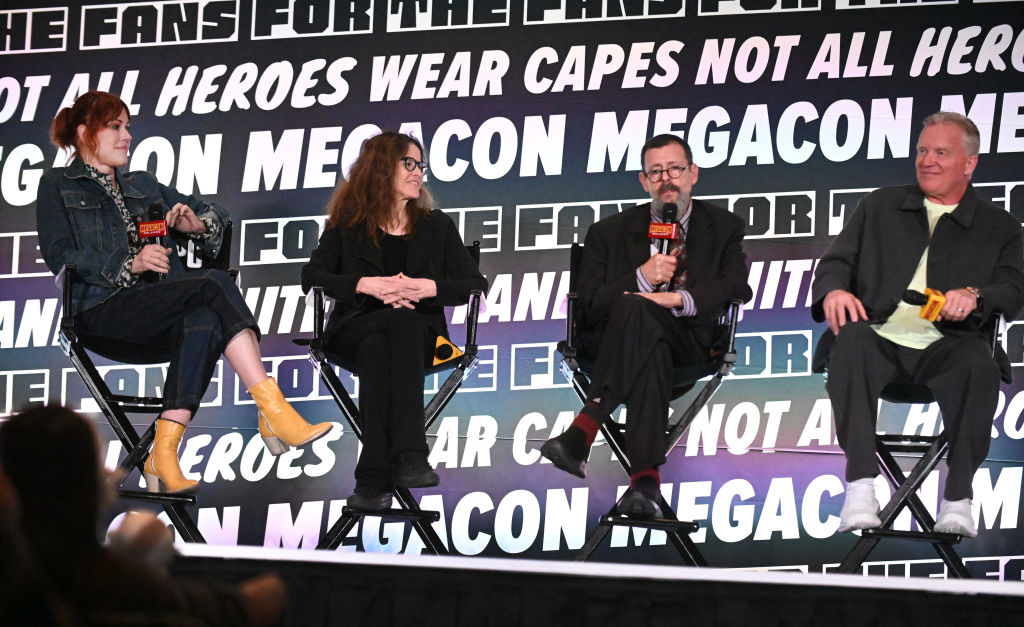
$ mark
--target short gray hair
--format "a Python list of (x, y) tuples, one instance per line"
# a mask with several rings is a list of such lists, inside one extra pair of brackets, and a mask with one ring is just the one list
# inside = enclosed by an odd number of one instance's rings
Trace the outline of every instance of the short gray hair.
[(980, 133), (975, 123), (965, 116), (960, 113), (941, 111), (928, 116), (923, 121), (923, 127), (926, 128), (930, 126), (947, 123), (956, 125), (962, 130), (963, 146), (968, 156), (974, 156), (979, 154), (980, 148)]

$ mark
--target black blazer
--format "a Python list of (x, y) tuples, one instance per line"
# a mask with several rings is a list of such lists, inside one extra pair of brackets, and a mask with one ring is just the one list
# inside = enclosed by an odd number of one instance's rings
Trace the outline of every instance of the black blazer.
[[(705, 347), (711, 347), (716, 339), (717, 321), (730, 300), (747, 301), (753, 296), (747, 281), (746, 257), (742, 249), (744, 226), (740, 219), (727, 211), (699, 200), (694, 200), (686, 239), (688, 264), (687, 289), (693, 297), (697, 310), (697, 316), (679, 318), (680, 323), (695, 327), (698, 339)], [(583, 310), (579, 338), (581, 347), (588, 355), (595, 352), (609, 315), (614, 298), (622, 292), (637, 292), (636, 269), (651, 257), (649, 234), (651, 203), (645, 203), (599, 221), (589, 228), (586, 238), (577, 286)]]
[[(1020, 223), (1005, 211), (979, 198), (969, 185), (956, 209), (942, 217), (929, 238), (923, 192), (915, 185), (882, 187), (864, 198), (818, 264), (812, 286), (812, 317), (819, 322), (824, 321), (823, 300), (834, 289), (848, 290), (861, 300), (871, 323), (884, 322), (896, 309), (927, 247), (929, 251), (926, 273), (928, 286), (942, 291), (970, 286), (980, 288), (986, 312), (1000, 311), (1009, 319), (1015, 319), (1024, 307), (1024, 252)], [(936, 327), (944, 334), (981, 333), (978, 320), (970, 318), (962, 322), (937, 322)], [(827, 329), (815, 352), (813, 368), (818, 372), (824, 370), (833, 337)], [(1004, 378), (1009, 380), (1010, 368), (1005, 354), (999, 346), (996, 356)]]
[[(427, 278), (436, 281), (437, 296), (419, 302), (415, 309), (426, 317), (428, 325), (438, 335), (448, 336), (443, 307), (466, 304), (473, 289), (487, 290), (487, 282), (466, 249), (453, 221), (441, 211), (435, 209), (419, 220), (409, 245), (406, 275), (415, 278)], [(371, 241), (362, 227), (346, 228), (339, 226), (324, 231), (316, 248), (301, 273), (302, 288), (306, 293), (314, 286), (323, 286), (325, 293), (335, 301), (323, 338), (326, 344), (346, 321), (380, 301), (368, 295), (355, 293), (360, 278), (371, 276), (385, 276), (382, 250)]]

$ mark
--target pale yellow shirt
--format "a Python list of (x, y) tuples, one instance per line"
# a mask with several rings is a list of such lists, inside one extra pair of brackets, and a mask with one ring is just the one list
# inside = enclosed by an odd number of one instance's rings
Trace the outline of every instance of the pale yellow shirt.
[[(919, 316), (920, 306), (906, 304), (901, 301), (894, 312), (884, 323), (871, 325), (879, 335), (897, 344), (914, 349), (923, 349), (943, 336), (933, 323)], [(927, 273), (928, 249), (926, 247), (907, 289), (923, 293), (927, 285)], [(941, 216), (954, 210), (958, 205), (939, 205), (925, 198), (924, 202), (929, 226), (929, 236), (933, 231)]]

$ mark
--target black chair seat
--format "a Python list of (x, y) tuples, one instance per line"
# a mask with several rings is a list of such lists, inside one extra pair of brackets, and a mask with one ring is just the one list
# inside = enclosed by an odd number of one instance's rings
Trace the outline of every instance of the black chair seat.
[(899, 404), (929, 404), (934, 402), (934, 397), (929, 389), (924, 385), (905, 382), (891, 382), (883, 390), (881, 394), (881, 398), (888, 402)]
[[(722, 367), (725, 357), (724, 351), (707, 362), (673, 368), (673, 386), (672, 399), (677, 399), (687, 393), (700, 380), (712, 375)], [(596, 362), (593, 358), (577, 353), (576, 358), (580, 372), (589, 378), (593, 372)], [(558, 342), (557, 349), (560, 354), (565, 355), (565, 340)]]
[(75, 332), (81, 345), (91, 352), (106, 359), (122, 363), (145, 365), (165, 363), (171, 360), (172, 351), (162, 351), (156, 348), (123, 341), (115, 338), (106, 338), (94, 336), (84, 333), (76, 328)]
[[(322, 349), (324, 355), (329, 362), (342, 368), (358, 376), (354, 362), (335, 353)], [(426, 366), (424, 372), (426, 377), (439, 373), (449, 371), (458, 366), (459, 359), (455, 358), (436, 365), (432, 365)]]

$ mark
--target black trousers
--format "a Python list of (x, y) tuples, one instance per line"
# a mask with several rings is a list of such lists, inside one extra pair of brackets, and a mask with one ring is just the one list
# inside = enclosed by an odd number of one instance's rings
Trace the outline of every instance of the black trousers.
[(979, 336), (944, 337), (922, 350), (903, 347), (881, 337), (865, 322), (854, 322), (842, 326), (831, 348), (826, 386), (834, 412), (838, 440), (847, 457), (846, 481), (872, 477), (878, 474), (875, 452), (875, 432), (879, 394), (890, 381), (903, 381), (927, 385), (938, 403), (949, 442), (948, 473), (944, 493), (945, 499), (956, 500), (972, 497), (972, 483), (974, 474), (984, 461), (989, 449), (991, 427), (998, 400), (1000, 374), (987, 341)]
[(590, 400), (600, 398), (600, 406), (610, 412), (624, 402), (626, 406), (625, 442), (632, 473), (663, 464), (665, 459), (667, 421), (673, 386), (673, 368), (692, 365), (709, 360), (709, 350), (698, 342), (691, 328), (664, 308), (643, 297), (632, 294), (623, 294), (617, 298), (601, 338), (588, 396)]
[(432, 358), (436, 334), (430, 331), (423, 316), (414, 310), (388, 307), (363, 313), (347, 321), (329, 341), (328, 351), (339, 356), (359, 377), (360, 416), (363, 428), (363, 447), (355, 471), (356, 484), (385, 490), (393, 486), (391, 471), (395, 458), (402, 453), (427, 455), (429, 451), (425, 436), (423, 387), (426, 366)]
[(229, 341), (242, 330), (251, 329), (259, 336), (259, 329), (238, 288), (227, 273), (219, 270), (185, 272), (153, 283), (140, 283), (120, 291), (105, 301), (79, 314), (76, 321), (76, 328), (88, 348), (108, 358), (128, 363), (152, 363), (169, 362), (164, 391), (164, 409), (189, 409), (194, 415), (208, 386), (217, 362)]

